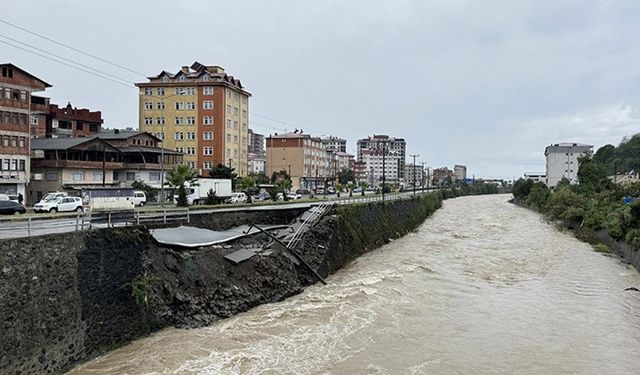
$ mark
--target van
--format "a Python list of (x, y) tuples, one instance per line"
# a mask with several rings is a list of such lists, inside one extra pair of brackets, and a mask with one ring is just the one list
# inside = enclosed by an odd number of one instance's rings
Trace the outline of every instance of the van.
[(135, 206), (137, 206), (141, 207), (145, 205), (147, 200), (146, 195), (144, 191), (134, 191), (134, 195), (133, 200)]

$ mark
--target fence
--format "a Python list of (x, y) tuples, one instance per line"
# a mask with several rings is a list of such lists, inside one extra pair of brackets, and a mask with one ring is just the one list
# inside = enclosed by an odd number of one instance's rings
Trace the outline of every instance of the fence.
[[(158, 211), (135, 210), (100, 212), (89, 212), (57, 218), (53, 217), (30, 217), (26, 219), (12, 220), (0, 220), (0, 239), (19, 238), (55, 233), (64, 233), (87, 230), (94, 228), (103, 228), (120, 226), (137, 225), (148, 223), (162, 223), (183, 222), (190, 223), (192, 215), (213, 214), (219, 209), (187, 209), (174, 209)], [(359, 203), (378, 202), (383, 200), (388, 201), (404, 199), (409, 199), (415, 195), (411, 192), (405, 192), (382, 195), (372, 195), (345, 197), (334, 197), (306, 203), (310, 206), (321, 204), (335, 204), (342, 205)], [(248, 205), (235, 208), (226, 208), (226, 210), (235, 210), (240, 211), (251, 210), (254, 206)], [(286, 205), (280, 204), (273, 208), (286, 208)], [(416, 195), (426, 194), (418, 191)], [(290, 203), (296, 203), (295, 199)]]

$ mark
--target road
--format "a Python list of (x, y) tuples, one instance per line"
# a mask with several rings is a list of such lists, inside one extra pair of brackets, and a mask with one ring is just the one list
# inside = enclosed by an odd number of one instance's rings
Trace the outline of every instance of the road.
[[(95, 216), (92, 223), (88, 223), (89, 219), (86, 215), (83, 223), (83, 216), (67, 216), (59, 218), (50, 218), (40, 215), (32, 214), (24, 216), (8, 218), (0, 221), (0, 239), (21, 238), (56, 233), (66, 233), (90, 228), (94, 229), (108, 227), (106, 222), (96, 223)], [(245, 205), (234, 207), (195, 209), (189, 209), (189, 215), (197, 215), (227, 212), (263, 211), (302, 208), (309, 208), (327, 201), (336, 204), (351, 204), (355, 203), (377, 201), (382, 199), (382, 195), (368, 195), (364, 197), (358, 196), (316, 200), (297, 203), (286, 203), (255, 205)], [(139, 216), (140, 222), (165, 222), (165, 216), (167, 222), (186, 219), (186, 209), (169, 208), (164, 211), (158, 211), (159, 207), (155, 207), (146, 207), (141, 210), (137, 210), (135, 214)], [(387, 195), (386, 200), (406, 199), (412, 196), (412, 191)]]

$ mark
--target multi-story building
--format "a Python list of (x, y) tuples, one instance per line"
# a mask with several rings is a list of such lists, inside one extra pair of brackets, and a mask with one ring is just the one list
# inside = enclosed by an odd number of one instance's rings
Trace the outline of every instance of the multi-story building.
[(248, 160), (248, 173), (265, 173), (266, 157), (266, 153), (264, 143), (264, 135), (255, 133), (250, 129), (249, 130)]
[(368, 173), (365, 162), (355, 161), (353, 164), (353, 169), (355, 181), (358, 184), (362, 182), (367, 182), (368, 184)]
[(545, 148), (546, 166), (546, 183), (548, 187), (552, 188), (556, 186), (561, 179), (565, 178), (571, 183), (576, 183), (578, 180), (577, 176), (579, 165), (578, 158), (587, 155), (593, 154), (593, 146), (584, 144), (572, 143), (560, 143), (550, 145)]
[(335, 176), (335, 169), (331, 154), (327, 151), (319, 138), (306, 134), (296, 132), (290, 133), (270, 135), (266, 140), (266, 153), (267, 157), (266, 172), (269, 177), (275, 172), (286, 171), (291, 178), (294, 190), (301, 189), (308, 189), (312, 190), (324, 185)]
[(454, 165), (453, 174), (454, 180), (457, 181), (464, 181), (467, 177), (467, 167), (464, 165)]
[(135, 84), (140, 88), (139, 107), (139, 129), (153, 134), (162, 140), (164, 146), (185, 153), (184, 161), (204, 175), (217, 164), (223, 164), (233, 168), (239, 176), (246, 176), (248, 172), (249, 99), (251, 94), (245, 90), (240, 80), (225, 73), (224, 69), (218, 66), (206, 66), (196, 62), (190, 66), (183, 66), (181, 70), (174, 74), (164, 71), (155, 76), (148, 77), (149, 82)]
[(415, 164), (406, 164), (404, 173), (406, 186), (421, 186), (425, 183), (426, 179), (426, 175), (423, 166), (419, 164), (413, 165)]
[(60, 137), (87, 137), (94, 136), (100, 133), (103, 121), (100, 111), (90, 111), (90, 109), (73, 107), (68, 102), (67, 106), (61, 108), (55, 104), (50, 104), (46, 124), (38, 124), (37, 133), (39, 137), (53, 138)]
[[(51, 191), (77, 191), (83, 188), (101, 186), (129, 186), (136, 180), (144, 182), (156, 188), (161, 188), (162, 168), (166, 171), (176, 164), (183, 163), (182, 154), (171, 150), (162, 150), (158, 146), (160, 140), (149, 133), (127, 132), (114, 131), (109, 133), (102, 133), (95, 137), (53, 138), (32, 139), (32, 148), (36, 156), (32, 159), (33, 178), (28, 188), (27, 203), (32, 204), (40, 200), (43, 195)], [(164, 153), (164, 164), (160, 160)]]
[(452, 182), (454, 177), (454, 172), (446, 167), (438, 168), (432, 170), (431, 182), (432, 186), (444, 186)]
[(346, 139), (339, 138), (334, 136), (328, 136), (330, 137), (321, 138), (321, 140), (323, 144), (327, 150), (332, 150), (344, 153), (346, 153)]
[(353, 164), (355, 161), (354, 155), (345, 152), (337, 151), (333, 151), (333, 155), (336, 163), (337, 163), (337, 171), (341, 171), (344, 169), (353, 170)]
[(51, 85), (16, 66), (10, 63), (0, 64), (0, 193), (11, 194), (21, 194), (26, 197), (26, 187), (30, 180), (30, 139), (32, 135), (31, 127), (36, 127), (44, 119), (39, 113), (47, 110), (46, 104), (32, 101), (32, 92), (43, 91)]
[(541, 182), (546, 184), (546, 177), (545, 173), (537, 172), (539, 173), (525, 173), (524, 175), (524, 179), (528, 180), (532, 180), (535, 182)]
[(384, 158), (385, 169), (384, 169), (386, 181), (392, 183), (400, 182), (404, 177), (404, 171), (406, 155), (406, 143), (404, 139), (391, 137), (387, 135), (374, 135), (357, 141), (357, 161), (366, 163), (369, 174), (368, 182), (376, 184), (382, 181), (382, 174), (383, 170), (382, 166)]

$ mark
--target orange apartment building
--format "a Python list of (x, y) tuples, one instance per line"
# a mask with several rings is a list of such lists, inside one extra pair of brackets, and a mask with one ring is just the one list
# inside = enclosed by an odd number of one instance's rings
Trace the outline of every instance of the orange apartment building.
[(249, 107), (250, 93), (245, 90), (240, 80), (229, 75), (220, 66), (206, 66), (196, 62), (190, 66), (184, 66), (175, 74), (164, 71), (155, 76), (148, 77), (149, 82), (136, 84), (139, 89), (139, 130), (151, 133), (163, 141), (163, 146), (184, 153), (184, 161), (205, 176), (217, 163), (233, 167), (239, 176), (246, 176), (248, 172), (247, 161), (248, 155)]

